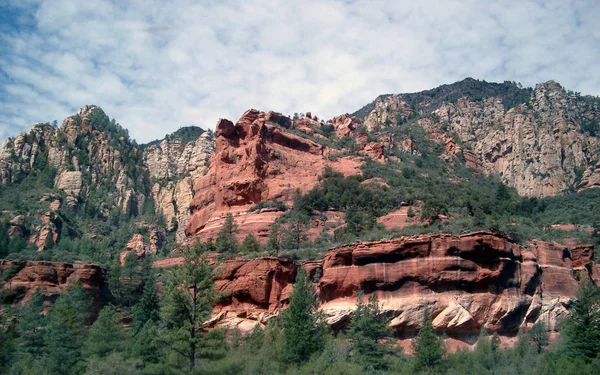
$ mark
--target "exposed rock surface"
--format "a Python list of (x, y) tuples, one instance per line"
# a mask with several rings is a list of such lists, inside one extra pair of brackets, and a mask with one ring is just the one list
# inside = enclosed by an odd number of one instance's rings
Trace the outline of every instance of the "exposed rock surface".
[[(460, 341), (477, 335), (483, 326), (489, 331), (512, 336), (522, 327), (528, 327), (541, 320), (550, 331), (556, 331), (559, 322), (565, 317), (578, 287), (577, 277), (582, 279), (598, 277), (592, 267), (593, 248), (585, 246), (569, 249), (553, 243), (538, 242), (529, 250), (500, 235), (487, 232), (478, 232), (460, 236), (444, 235), (425, 235), (372, 242), (351, 244), (330, 250), (321, 262), (310, 262), (304, 265), (313, 275), (318, 272), (321, 276), (317, 283), (322, 310), (331, 326), (336, 329), (345, 325), (354, 312), (357, 292), (360, 287), (366, 294), (377, 293), (384, 314), (397, 334), (401, 336), (416, 334), (421, 324), (426, 309), (431, 314), (436, 330), (447, 334)], [(219, 291), (230, 293), (232, 297), (216, 307), (211, 324), (218, 326), (238, 326), (246, 332), (257, 322), (263, 323), (279, 311), (286, 303), (294, 273), (299, 266), (286, 260), (273, 258), (264, 258), (250, 261), (225, 262), (215, 278)]]
[[(424, 93), (381, 96), (373, 103), (365, 117), (365, 126), (369, 129), (380, 129), (401, 124), (411, 116), (422, 115), (418, 123), (429, 132), (432, 138), (446, 147), (448, 157), (462, 155), (469, 166), (499, 176), (505, 183), (516, 188), (520, 195), (539, 197), (556, 195), (569, 190), (581, 190), (592, 187), (600, 187), (600, 139), (587, 129), (600, 121), (600, 100), (569, 93), (555, 82), (549, 81), (536, 86), (527, 102), (509, 108), (500, 96), (480, 98), (464, 96), (452, 101), (435, 102), (438, 88)], [(453, 139), (452, 134), (457, 134), (464, 146), (459, 146)], [(412, 148), (401, 143), (400, 148), (406, 152)]]
[[(187, 224), (186, 231), (187, 236), (199, 237), (203, 241), (216, 236), (226, 214), (230, 212), (239, 214), (236, 218), (240, 235), (252, 232), (261, 239), (266, 239), (269, 227), (281, 214), (277, 212), (250, 212), (250, 208), (255, 204), (266, 201), (279, 201), (291, 204), (297, 189), (304, 193), (315, 186), (327, 162), (325, 155), (329, 152), (324, 146), (286, 131), (268, 121), (269, 115), (252, 109), (245, 112), (236, 124), (223, 118), (218, 122), (216, 130), (216, 150), (211, 159), (209, 171), (195, 182), (192, 202), (190, 206), (191, 216)], [(336, 169), (336, 163), (329, 164)]]
[(71, 284), (79, 283), (94, 297), (94, 311), (98, 312), (103, 304), (109, 299), (110, 295), (106, 278), (106, 270), (98, 265), (78, 263), (68, 263), (41, 261), (34, 261), (0, 260), (0, 269), (3, 275), (8, 275), (1, 287), (5, 289), (10, 289), (15, 293), (14, 302), (20, 302), (27, 303), (35, 291), (39, 289), (45, 300), (53, 303), (59, 295)]
[(413, 110), (401, 95), (389, 95), (391, 96), (380, 97), (376, 99), (374, 108), (365, 119), (364, 124), (368, 130), (377, 130), (380, 128), (390, 126), (394, 126), (404, 121), (413, 114)]
[(172, 136), (149, 146), (144, 149), (144, 162), (147, 167), (151, 179), (154, 183), (151, 190), (155, 203), (156, 212), (164, 216), (169, 230), (176, 230), (176, 238), (178, 242), (183, 242), (186, 237), (184, 231), (186, 224), (190, 217), (190, 206), (194, 193), (192, 186), (207, 170), (210, 157), (214, 152), (215, 145), (212, 133), (203, 132), (196, 140), (187, 141)]

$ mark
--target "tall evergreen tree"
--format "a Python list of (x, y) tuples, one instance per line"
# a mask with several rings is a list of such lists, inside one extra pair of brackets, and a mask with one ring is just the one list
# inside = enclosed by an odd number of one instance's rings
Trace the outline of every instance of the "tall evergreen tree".
[(16, 328), (20, 336), (18, 341), (20, 350), (21, 351), (30, 355), (34, 358), (40, 357), (43, 353), (44, 343), (44, 335), (43, 328), (45, 324), (45, 316), (41, 314), (44, 308), (42, 295), (37, 288), (32, 296), (28, 305), (21, 314)]
[(112, 352), (120, 352), (124, 349), (123, 346), (124, 336), (121, 330), (117, 325), (117, 313), (114, 306), (108, 305), (101, 310), (97, 319), (91, 327), (84, 343), (83, 354), (85, 358), (95, 357), (102, 358), (107, 356)]
[(561, 328), (561, 332), (565, 340), (567, 351), (573, 356), (583, 355), (589, 358), (594, 358), (600, 354), (600, 289), (592, 283), (588, 282), (580, 288), (577, 294), (577, 298), (572, 304), (569, 315)]
[(82, 371), (77, 366), (81, 358), (81, 336), (85, 320), (88, 315), (88, 311), (90, 306), (90, 295), (79, 285), (71, 285), (56, 301), (47, 316), (47, 324), (44, 330), (44, 340), (47, 353), (46, 360), (46, 368), (49, 374), (66, 374), (80, 372)]
[(385, 356), (392, 353), (391, 347), (380, 343), (380, 340), (391, 335), (391, 331), (381, 313), (377, 296), (374, 292), (369, 298), (368, 303), (364, 304), (364, 293), (359, 289), (357, 308), (351, 322), (346, 336), (354, 342), (353, 349), (353, 359), (366, 368), (371, 367), (375, 369), (383, 369), (387, 367)]
[(235, 222), (232, 214), (228, 212), (224, 223), (218, 234), (215, 244), (217, 252), (222, 253), (235, 253), (237, 250), (237, 244), (235, 236), (237, 232), (237, 225)]
[(542, 322), (538, 322), (534, 324), (527, 334), (530, 342), (533, 344), (537, 352), (537, 353), (541, 353), (544, 347), (548, 345), (549, 341), (549, 336), (545, 327)]
[(246, 253), (257, 253), (259, 252), (261, 248), (260, 244), (256, 238), (252, 233), (249, 233), (245, 238), (241, 246), (241, 250)]
[(323, 348), (326, 336), (324, 325), (317, 312), (317, 302), (316, 291), (310, 280), (308, 273), (302, 268), (299, 269), (293, 291), (290, 297), (290, 304), (281, 314), (281, 321), (283, 329), (284, 339), (284, 345), (283, 350), (285, 359), (292, 363), (299, 364), (309, 359), (311, 355)]
[(149, 320), (155, 323), (160, 320), (160, 306), (157, 288), (153, 277), (150, 276), (145, 283), (142, 295), (139, 301), (134, 307), (133, 312), (134, 313), (133, 330), (134, 334), (138, 333), (146, 323)]
[(307, 225), (309, 221), (309, 217), (305, 213), (301, 212), (294, 212), (288, 220), (288, 226), (284, 229), (283, 243), (285, 249), (299, 250), (301, 244), (307, 240), (306, 234), (305, 234)]
[(426, 311), (424, 319), (424, 323), (417, 336), (413, 339), (412, 348), (415, 354), (414, 361), (415, 371), (436, 370), (441, 366), (444, 354), (444, 349), (441, 340), (434, 331), (432, 321), (428, 313)]
[(281, 248), (281, 241), (282, 233), (281, 228), (279, 223), (276, 222), (271, 225), (267, 246), (268, 250), (271, 255), (279, 256), (279, 252)]
[(187, 247), (183, 252), (184, 261), (182, 266), (172, 270), (169, 275), (165, 291), (164, 302), (162, 309), (162, 317), (167, 326), (167, 334), (166, 339), (170, 342), (171, 348), (188, 359), (190, 370), (196, 368), (196, 361), (199, 356), (199, 349), (202, 338), (202, 323), (208, 319), (212, 310), (212, 304), (215, 299), (214, 287), (212, 279), (212, 273), (213, 269), (209, 264), (200, 246)]

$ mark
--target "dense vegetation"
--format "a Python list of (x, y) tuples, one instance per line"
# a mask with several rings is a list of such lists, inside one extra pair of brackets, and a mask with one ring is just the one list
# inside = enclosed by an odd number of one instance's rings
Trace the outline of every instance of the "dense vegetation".
[(596, 374), (600, 363), (600, 290), (590, 283), (582, 287), (572, 307), (570, 316), (562, 323), (560, 341), (550, 344), (545, 328), (539, 324), (521, 333), (515, 347), (508, 349), (500, 347), (497, 335), (490, 337), (483, 329), (473, 351), (461, 350), (449, 355), (443, 339), (435, 333), (430, 319), (425, 313), (423, 326), (412, 341), (412, 355), (407, 355), (395, 344), (374, 294), (366, 302), (360, 293), (356, 312), (346, 329), (333, 333), (325, 327), (322, 315), (317, 310), (318, 303), (314, 287), (307, 273), (302, 270), (298, 273), (288, 308), (264, 328), (257, 326), (244, 337), (238, 331), (206, 330), (203, 325), (219, 296), (215, 294), (212, 279), (212, 267), (205, 261), (206, 245), (198, 245), (184, 251), (185, 264), (158, 276), (161, 284), (165, 285), (162, 297), (158, 298), (155, 275), (147, 269), (133, 263), (131, 277), (121, 277), (121, 283), (135, 285), (144, 292), (134, 294), (135, 299), (126, 301), (118, 299), (103, 308), (92, 326), (88, 325), (90, 314), (90, 296), (79, 285), (73, 285), (58, 298), (50, 312), (44, 315), (44, 299), (37, 291), (28, 305), (12, 309), (4, 307), (0, 337), (0, 372), (11, 374), (296, 374), (512, 374), (576, 375)]

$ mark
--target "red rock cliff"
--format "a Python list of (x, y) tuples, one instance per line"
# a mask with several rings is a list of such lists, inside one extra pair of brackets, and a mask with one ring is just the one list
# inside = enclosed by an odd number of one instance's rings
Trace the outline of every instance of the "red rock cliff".
[(38, 288), (46, 301), (54, 302), (59, 295), (71, 284), (80, 283), (94, 298), (93, 310), (97, 312), (110, 295), (106, 277), (106, 270), (98, 265), (79, 263), (69, 263), (41, 261), (0, 260), (0, 268), (5, 281), (1, 288), (13, 291), (14, 302), (20, 302), (27, 303)]
[(280, 216), (280, 212), (247, 213), (247, 210), (256, 203), (273, 200), (291, 202), (297, 189), (304, 192), (315, 186), (324, 167), (323, 146), (309, 140), (290, 133), (275, 125), (282, 117), (271, 113), (267, 114), (254, 110), (247, 110), (235, 125), (228, 120), (220, 119), (216, 129), (216, 150), (211, 159), (209, 171), (195, 183), (194, 189), (195, 193), (191, 206), (191, 217), (187, 224), (186, 236), (198, 236), (202, 239), (215, 238), (226, 212), (245, 213), (237, 218), (240, 238), (251, 232), (263, 238), (268, 235), (269, 225)]
[[(425, 235), (364, 243), (357, 243), (330, 250), (322, 261), (303, 264), (312, 275), (321, 274), (317, 284), (322, 310), (333, 328), (342, 328), (354, 312), (357, 291), (360, 287), (366, 294), (377, 293), (384, 313), (399, 336), (412, 335), (420, 328), (425, 310), (430, 312), (435, 329), (459, 340), (467, 340), (467, 336), (477, 335), (482, 326), (491, 332), (514, 336), (521, 327), (529, 327), (538, 321), (544, 322), (550, 331), (555, 331), (560, 320), (566, 316), (572, 299), (578, 287), (577, 278), (598, 277), (592, 274), (592, 248), (582, 246), (571, 249), (553, 243), (539, 242), (527, 249), (500, 235), (487, 232), (478, 232), (460, 236), (446, 235)], [(257, 322), (264, 323), (286, 305), (294, 275), (299, 265), (277, 258), (265, 258), (249, 261), (224, 262), (223, 271), (216, 275), (217, 291), (230, 294), (230, 298), (216, 307), (212, 323), (217, 326), (236, 326), (246, 332)]]

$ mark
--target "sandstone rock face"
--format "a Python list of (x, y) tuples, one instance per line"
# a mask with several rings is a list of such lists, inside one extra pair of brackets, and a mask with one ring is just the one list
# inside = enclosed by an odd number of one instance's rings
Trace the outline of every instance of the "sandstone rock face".
[(256, 323), (264, 324), (278, 313), (283, 306), (287, 304), (297, 270), (296, 264), (289, 260), (276, 258), (261, 258), (248, 261), (242, 260), (227, 261), (218, 266), (215, 277), (215, 292), (225, 294), (227, 297), (218, 302), (213, 311), (213, 325), (221, 327), (237, 327), (244, 332), (250, 332)]
[[(474, 98), (464, 97), (452, 102), (433, 103), (434, 92), (430, 92), (433, 96), (421, 95), (415, 103), (412, 94), (381, 96), (373, 103), (373, 107), (364, 119), (365, 126), (372, 131), (404, 123), (410, 116), (423, 115), (417, 122), (429, 133), (431, 138), (446, 147), (445, 159), (463, 155), (467, 166), (500, 176), (505, 183), (516, 188), (519, 194), (534, 197), (553, 196), (566, 191), (581, 190), (592, 187), (600, 187), (600, 172), (599, 163), (600, 139), (584, 130), (587, 125), (600, 123), (600, 101), (567, 92), (555, 82), (550, 81), (536, 86), (527, 102), (509, 109), (500, 97)], [(460, 146), (452, 139), (451, 134), (457, 134), (464, 146)], [(397, 146), (406, 153), (413, 148), (402, 143)], [(407, 104), (411, 99), (414, 106)]]
[(405, 101), (401, 95), (392, 95), (378, 98), (375, 102), (375, 107), (368, 115), (365, 120), (364, 124), (368, 130), (376, 130), (383, 127), (396, 125), (407, 119), (407, 118), (414, 113), (409, 104)]
[(149, 232), (149, 241), (146, 243), (143, 236), (138, 233), (133, 235), (127, 244), (124, 251), (120, 255), (120, 264), (123, 266), (128, 255), (133, 254), (139, 259), (151, 255), (156, 255), (159, 251), (163, 241), (162, 234), (156, 230), (152, 229)]
[(27, 303), (38, 288), (46, 301), (53, 302), (70, 284), (79, 283), (94, 297), (93, 307), (95, 312), (99, 311), (104, 302), (108, 300), (110, 294), (106, 280), (106, 270), (98, 265), (78, 263), (66, 263), (42, 261), (14, 261), (0, 260), (0, 268), (3, 274), (13, 274), (2, 284), (1, 288), (13, 290), (16, 295), (14, 303), (18, 302)]
[[(254, 110), (247, 110), (236, 124), (224, 119), (220, 120), (216, 129), (216, 150), (211, 159), (209, 171), (194, 183), (194, 196), (190, 206), (191, 216), (186, 228), (186, 234), (204, 239), (214, 235), (216, 229), (208, 224), (222, 219), (229, 212), (246, 213), (252, 205), (260, 202), (274, 200), (290, 203), (297, 189), (304, 192), (316, 185), (325, 165), (324, 147), (311, 141), (287, 132), (282, 129), (267, 122), (267, 114)], [(251, 223), (263, 222), (267, 229), (272, 222), (265, 222), (264, 217), (245, 216), (246, 222)], [(239, 229), (244, 232), (244, 225), (239, 225)], [(262, 231), (257, 226), (253, 231)], [(272, 221), (278, 216), (271, 215)]]
[(163, 215), (169, 230), (176, 230), (176, 240), (182, 243), (185, 239), (185, 227), (190, 217), (190, 206), (194, 194), (193, 185), (207, 170), (210, 156), (214, 153), (215, 143), (212, 133), (204, 132), (195, 140), (186, 142), (174, 137), (167, 137), (159, 143), (151, 145), (144, 150), (144, 162), (148, 169), (151, 180), (155, 182), (152, 188), (152, 195), (155, 202), (156, 212)]
[(214, 326), (238, 327), (247, 332), (257, 323), (263, 323), (286, 306), (295, 271), (303, 265), (313, 276), (321, 275), (316, 284), (321, 304), (320, 308), (333, 328), (338, 329), (347, 324), (356, 306), (356, 293), (360, 287), (367, 295), (377, 293), (384, 314), (397, 334), (402, 337), (414, 335), (421, 326), (425, 310), (430, 313), (436, 330), (464, 343), (478, 334), (483, 326), (489, 331), (510, 336), (516, 334), (521, 327), (529, 327), (539, 321), (543, 322), (550, 331), (555, 331), (567, 312), (578, 287), (577, 278), (595, 278), (592, 259), (593, 248), (585, 246), (568, 249), (555, 243), (537, 242), (529, 250), (520, 246), (504, 236), (488, 232), (478, 232), (460, 236), (446, 235), (425, 235), (372, 242), (351, 244), (330, 250), (322, 261), (300, 265), (281, 259), (271, 258), (225, 262), (215, 278), (219, 291), (231, 292), (231, 298), (216, 306), (211, 323)]
[[(445, 103), (435, 112), (440, 118), (440, 122), (421, 122), (423, 126), (431, 132), (439, 131), (440, 124), (445, 124), (449, 131), (456, 132), (464, 143), (469, 145), (471, 149), (466, 159), (474, 166), (490, 173), (499, 175), (504, 182), (516, 188), (520, 195), (539, 197), (551, 196), (575, 188), (581, 189), (598, 186), (598, 179), (596, 170), (597, 154), (600, 149), (600, 140), (581, 131), (582, 113), (590, 112), (574, 97), (568, 95), (561, 86), (551, 81), (536, 86), (529, 102), (506, 111), (500, 98), (488, 98), (476, 103), (467, 98), (461, 99), (455, 104)], [(580, 183), (577, 174), (577, 169), (583, 170), (584, 174)]]
[(361, 121), (358, 119), (350, 116), (349, 114), (345, 114), (334, 118), (326, 123), (333, 125), (337, 138), (342, 138), (351, 135), (353, 131), (361, 126)]
[(13, 139), (7, 139), (2, 145), (0, 152), (0, 185), (4, 185), (20, 181), (34, 168), (36, 160), (44, 151), (46, 147), (46, 139), (56, 136), (56, 130), (51, 126), (47, 124), (35, 124), (28, 132), (20, 134)]

